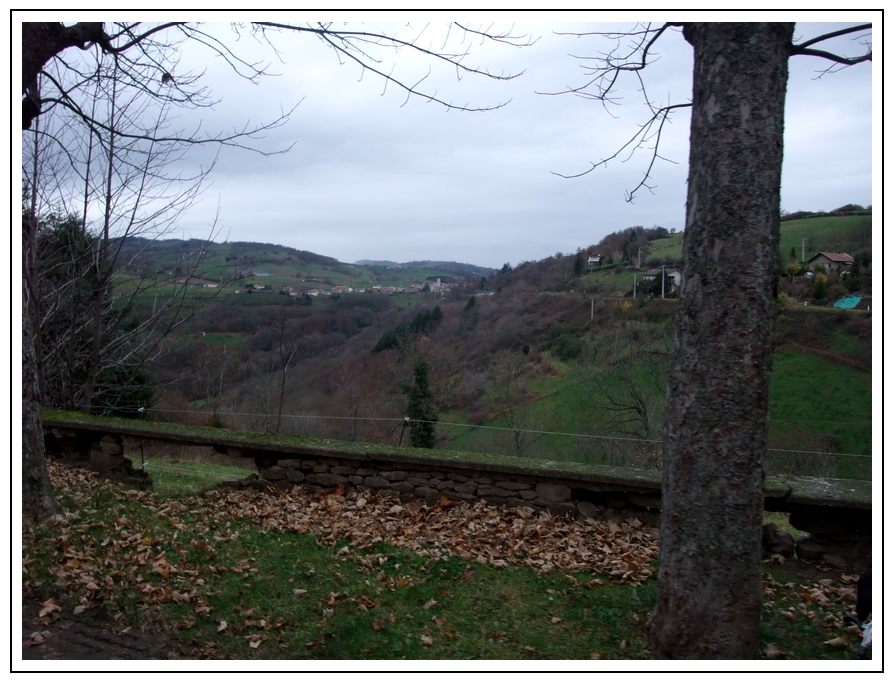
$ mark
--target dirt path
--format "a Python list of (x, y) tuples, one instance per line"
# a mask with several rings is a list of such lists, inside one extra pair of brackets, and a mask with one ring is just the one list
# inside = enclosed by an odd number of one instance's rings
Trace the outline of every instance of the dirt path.
[(23, 605), (22, 660), (152, 660), (178, 658), (177, 653), (166, 650), (160, 641), (144, 634), (125, 632), (109, 618), (98, 614), (67, 615), (45, 625), (38, 617), (40, 606), (39, 601), (26, 601)]

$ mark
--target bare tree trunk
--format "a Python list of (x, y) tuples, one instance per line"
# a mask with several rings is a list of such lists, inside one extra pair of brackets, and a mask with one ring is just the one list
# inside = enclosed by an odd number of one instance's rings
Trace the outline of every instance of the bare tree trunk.
[(46, 460), (42, 414), (42, 394), (37, 352), (37, 340), (34, 323), (37, 303), (36, 280), (34, 265), (34, 250), (37, 227), (37, 219), (33, 212), (23, 224), (23, 308), (22, 317), (23, 325), (22, 348), (22, 414), (23, 518), (41, 521), (49, 518), (57, 512), (57, 504), (49, 479)]
[(779, 194), (782, 159), (784, 106), (793, 24), (715, 24), (686, 24), (684, 35), (694, 48), (694, 84), (683, 280), (668, 378), (663, 475), (663, 495), (657, 607), (650, 626), (654, 655), (664, 658), (757, 658), (761, 604), (760, 537), (763, 509), (763, 460), (766, 452), (768, 396), (779, 224)]

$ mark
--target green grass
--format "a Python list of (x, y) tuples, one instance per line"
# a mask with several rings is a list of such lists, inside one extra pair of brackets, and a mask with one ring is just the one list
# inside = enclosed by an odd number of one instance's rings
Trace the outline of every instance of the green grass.
[[(797, 259), (801, 261), (802, 237), (806, 238), (805, 249), (805, 259), (809, 259), (820, 251), (831, 251), (853, 253), (870, 249), (872, 245), (871, 235), (872, 215), (846, 215), (842, 216), (823, 216), (780, 222), (780, 253), (785, 263), (794, 249)], [(683, 233), (677, 233), (668, 237), (652, 241), (650, 245), (649, 260), (660, 260), (664, 262), (680, 262), (682, 255)]]
[[(163, 496), (169, 497), (191, 495), (208, 489), (222, 481), (243, 478), (257, 472), (257, 468), (205, 463), (186, 460), (152, 458), (142, 465), (150, 475), (153, 483), (153, 489)], [(140, 466), (140, 457), (130, 456), (133, 462)]]
[(802, 238), (807, 238), (805, 256), (806, 260), (811, 258), (819, 251), (831, 251), (853, 253), (863, 250), (871, 249), (872, 244), (871, 237), (872, 215), (847, 215), (843, 216), (824, 216), (780, 222), (780, 251), (785, 263), (794, 248), (797, 259), (801, 260)]
[[(871, 425), (872, 387), (869, 373), (829, 361), (809, 354), (786, 351), (775, 355), (770, 387), (770, 423), (773, 446), (806, 450), (831, 450), (844, 453), (869, 455), (871, 451)], [(853, 476), (869, 479), (870, 458), (851, 457), (836, 459), (835, 470), (839, 477)], [(785, 444), (788, 435), (801, 443), (803, 447)]]
[[(252, 510), (221, 510), (213, 498), (184, 497), (184, 491), (165, 489), (153, 494), (134, 493), (115, 484), (86, 482), (60, 491), (61, 503), (70, 514), (65, 529), (39, 527), (27, 530), (24, 545), (25, 595), (41, 601), (50, 596), (68, 616), (79, 603), (113, 617), (115, 628), (150, 634), (153, 642), (189, 658), (237, 659), (526, 660), (647, 659), (650, 655), (646, 642), (646, 623), (657, 597), (653, 579), (637, 585), (614, 582), (585, 573), (539, 572), (523, 567), (495, 567), (452, 557), (435, 560), (383, 543), (360, 550), (341, 541), (290, 530), (266, 530)], [(801, 659), (849, 659), (849, 650), (827, 647), (823, 643), (841, 632), (825, 612), (836, 613), (840, 606), (806, 608), (801, 589), (768, 591), (761, 630), (761, 651), (772, 646)], [(771, 569), (769, 578), (780, 583), (791, 580), (783, 570)], [(102, 589), (83, 588), (99, 575)], [(196, 470), (218, 471), (219, 466), (195, 464)], [(320, 508), (319, 515), (338, 514), (338, 508)]]
[[(650, 360), (640, 359), (627, 370), (621, 368), (595, 369), (590, 365), (561, 367), (559, 376), (542, 376), (528, 386), (528, 400), (508, 418), (498, 415), (484, 424), (495, 429), (439, 427), (439, 432), (447, 437), (449, 448), (493, 453), (516, 454), (514, 435), (507, 427), (540, 431), (617, 436), (621, 439), (593, 439), (564, 435), (523, 435), (523, 456), (565, 462), (657, 468), (659, 447), (647, 442), (660, 439), (664, 408), (664, 369), (657, 364), (662, 355), (654, 355)], [(870, 459), (871, 437), (872, 386), (870, 374), (829, 359), (805, 353), (786, 351), (776, 354), (771, 375), (770, 398), (770, 474), (794, 473), (864, 479), (870, 479)], [(650, 432), (642, 422), (624, 420), (635, 417), (633, 410), (622, 413), (610, 409), (616, 407), (609, 398), (625, 399), (632, 379), (647, 408)], [(863, 343), (843, 332), (833, 335), (836, 350), (858, 352)], [(455, 413), (447, 422), (466, 422), (464, 415)], [(819, 455), (813, 451), (840, 453), (849, 455)], [(628, 441), (632, 437), (648, 440), (644, 442)], [(615, 357), (606, 357), (605, 362), (609, 366)], [(593, 344), (600, 346), (599, 334)]]

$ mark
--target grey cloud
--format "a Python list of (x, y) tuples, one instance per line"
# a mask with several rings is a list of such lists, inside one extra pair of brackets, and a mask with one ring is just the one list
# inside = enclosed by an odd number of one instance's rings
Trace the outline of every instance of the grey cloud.
[[(606, 233), (636, 224), (683, 228), (689, 120), (686, 110), (676, 113), (662, 140), (662, 154), (678, 163), (659, 162), (653, 173), (654, 194), (644, 193), (631, 205), (623, 197), (639, 181), (649, 157), (642, 151), (628, 161), (616, 160), (581, 179), (561, 180), (550, 172), (574, 173), (613, 153), (646, 118), (636, 87), (624, 91), (621, 103), (608, 114), (599, 103), (570, 96), (550, 97), (533, 93), (580, 83), (581, 64), (567, 54), (595, 55), (600, 39), (554, 37), (546, 25), (532, 26), (545, 37), (533, 48), (511, 50), (492, 45), (471, 54), (497, 70), (528, 70), (519, 80), (503, 84), (468, 76), (458, 83), (452, 75), (427, 82), (457, 102), (493, 103), (512, 96), (509, 106), (487, 113), (445, 112), (443, 107), (416, 99), (408, 102), (392, 87), (382, 96), (382, 85), (368, 74), (358, 83), (359, 68), (341, 65), (308, 35), (281, 41), (287, 65), (273, 65), (284, 74), (255, 87), (240, 81), (218, 65), (209, 65), (209, 84), (224, 101), (206, 121), (218, 125), (267, 120), (281, 107), (305, 98), (287, 126), (270, 133), (262, 143), (268, 150), (294, 145), (290, 153), (271, 157), (225, 149), (203, 208), (190, 216), (183, 229), (201, 231), (218, 201), (230, 238), (277, 242), (350, 261), (362, 258), (394, 259), (448, 258), (494, 266), (544, 257), (597, 242)], [(785, 208), (829, 209), (847, 202), (870, 203), (870, 67), (865, 65), (815, 81), (816, 63), (793, 61), (788, 101), (783, 196)], [(659, 42), (659, 57), (647, 73), (649, 94), (663, 103), (688, 101), (692, 66), (688, 46), (680, 35), (668, 35)], [(397, 57), (405, 74), (427, 68), (426, 62), (403, 53)]]

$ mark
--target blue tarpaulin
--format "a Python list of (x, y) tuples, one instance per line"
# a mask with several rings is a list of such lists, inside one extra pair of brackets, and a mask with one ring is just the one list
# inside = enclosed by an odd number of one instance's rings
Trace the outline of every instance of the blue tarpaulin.
[(847, 309), (852, 309), (858, 306), (861, 300), (862, 296), (851, 296), (847, 297), (844, 297), (838, 300), (834, 304), (834, 308)]

